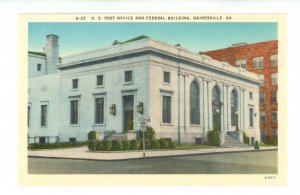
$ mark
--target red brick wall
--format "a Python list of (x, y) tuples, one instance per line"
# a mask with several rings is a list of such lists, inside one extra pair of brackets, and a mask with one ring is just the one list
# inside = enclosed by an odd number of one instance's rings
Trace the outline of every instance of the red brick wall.
[[(271, 103), (271, 94), (272, 90), (277, 91), (278, 87), (277, 85), (271, 85), (271, 74), (279, 72), (277, 67), (272, 67), (270, 63), (270, 56), (278, 53), (278, 40), (273, 40), (271, 41), (261, 42), (257, 43), (238, 46), (232, 47), (216, 50), (211, 51), (203, 52), (204, 54), (209, 56), (220, 61), (224, 61), (229, 63), (235, 67), (236, 59), (247, 59), (247, 65), (246, 69), (249, 71), (264, 75), (264, 85), (259, 88), (265, 93), (265, 104), (260, 104), (260, 110), (266, 112), (266, 123), (260, 123), (260, 127), (266, 129), (268, 138), (272, 138), (273, 134), (272, 132), (273, 128), (277, 128), (277, 123), (272, 121), (272, 111), (277, 111), (277, 103)], [(260, 56), (264, 57), (264, 68), (252, 69), (252, 62), (253, 58), (258, 57), (262, 57)]]

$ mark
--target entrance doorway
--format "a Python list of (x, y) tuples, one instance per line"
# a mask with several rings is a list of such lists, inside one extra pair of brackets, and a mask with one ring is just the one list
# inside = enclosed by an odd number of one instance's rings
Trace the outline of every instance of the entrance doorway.
[(127, 96), (123, 96), (123, 126), (124, 132), (127, 132), (134, 129), (134, 95), (129, 95)]

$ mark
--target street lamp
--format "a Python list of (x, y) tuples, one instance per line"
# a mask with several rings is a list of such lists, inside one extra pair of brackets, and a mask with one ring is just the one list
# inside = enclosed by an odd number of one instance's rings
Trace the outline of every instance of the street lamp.
[(137, 111), (138, 113), (143, 114), (144, 113), (144, 109), (143, 102), (139, 102), (138, 106), (137, 107)]
[(110, 114), (114, 115), (115, 117), (116, 113), (116, 105), (114, 104), (112, 104), (109, 109)]

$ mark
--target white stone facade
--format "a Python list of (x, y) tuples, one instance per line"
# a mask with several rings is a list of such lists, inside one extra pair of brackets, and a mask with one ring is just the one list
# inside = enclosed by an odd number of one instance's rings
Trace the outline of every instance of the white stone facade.
[[(30, 142), (38, 141), (39, 137), (56, 136), (62, 141), (69, 141), (71, 137), (79, 141), (86, 140), (89, 131), (94, 130), (101, 132), (111, 131), (124, 132), (124, 120), (130, 116), (132, 131), (138, 131), (140, 127), (138, 119), (143, 116), (152, 118), (148, 125), (155, 129), (157, 138), (164, 137), (184, 143), (195, 143), (196, 138), (205, 141), (207, 132), (213, 128), (212, 90), (216, 85), (220, 93), (220, 129), (224, 134), (228, 131), (233, 131), (237, 128), (231, 125), (231, 93), (234, 88), (237, 93), (238, 107), (238, 128), (255, 140), (260, 141), (258, 105), (259, 80), (257, 75), (234, 67), (226, 63), (217, 61), (207, 56), (193, 53), (181, 47), (177, 47), (151, 38), (147, 38), (139, 40), (112, 46), (106, 48), (70, 56), (62, 59), (61, 63), (52, 64), (50, 70), (56, 68), (57, 72), (53, 71), (44, 74), (36, 73), (29, 68), (29, 94), (30, 118), (29, 132)], [(199, 89), (198, 108), (199, 124), (190, 124), (190, 86), (193, 81), (197, 82)], [(40, 125), (41, 115), (41, 105), (44, 101), (48, 103), (48, 124), (45, 128)], [(103, 113), (100, 124), (95, 124), (96, 107), (95, 102), (97, 98), (101, 98)], [(76, 124), (71, 124), (71, 101), (76, 101), (78, 112)], [(40, 57), (29, 54), (29, 67), (34, 67)], [(132, 71), (132, 81), (125, 82), (125, 71)], [(137, 106), (141, 101), (144, 109), (143, 115), (137, 112)], [(103, 75), (103, 81), (101, 85), (97, 85), (97, 79), (98, 75)], [(115, 105), (116, 110), (115, 115), (110, 113), (111, 105)], [(168, 82), (164, 82), (164, 71), (169, 77)], [(73, 90), (73, 80), (77, 80), (78, 86)], [(126, 99), (128, 96), (133, 97), (133, 103)], [(252, 126), (250, 126), (250, 108), (252, 115)], [(163, 122), (163, 111), (166, 117)], [(163, 103), (163, 99), (169, 104)]]

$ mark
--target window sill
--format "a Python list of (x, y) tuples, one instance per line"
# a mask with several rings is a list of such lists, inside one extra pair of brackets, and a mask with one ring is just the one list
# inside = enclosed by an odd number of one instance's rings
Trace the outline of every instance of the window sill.
[(163, 82), (163, 85), (171, 86), (171, 84), (169, 83)]
[(123, 85), (133, 85), (135, 83), (133, 82), (124, 82)]
[(80, 90), (77, 88), (75, 89), (71, 89), (71, 92), (76, 92)]
[(48, 128), (48, 126), (40, 126), (40, 128)]
[(81, 125), (77, 124), (70, 124), (69, 127), (79, 127)]
[(173, 126), (173, 124), (171, 123), (162, 123), (159, 125), (164, 126)]
[(194, 124), (190, 124), (190, 127), (201, 127), (201, 125)]
[(92, 124), (93, 127), (102, 126), (106, 126), (106, 124), (102, 123), (104, 124)]
[(252, 69), (263, 69), (265, 67), (252, 67)]
[(103, 88), (104, 88), (104, 85), (99, 85), (95, 87), (96, 89)]

